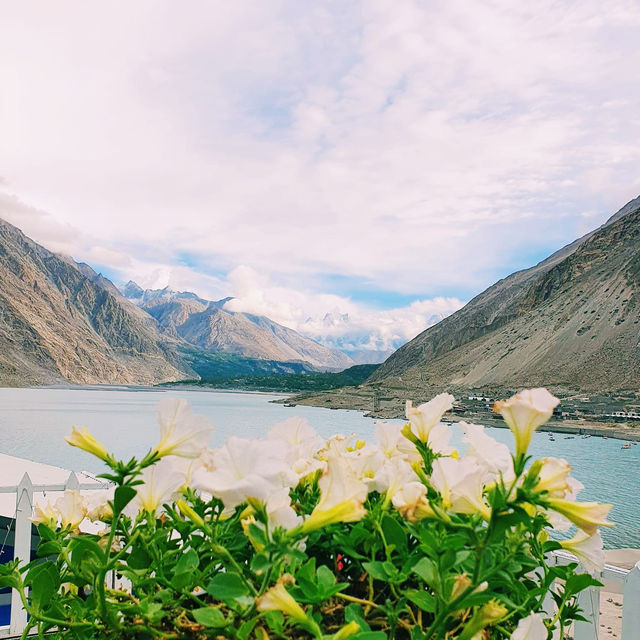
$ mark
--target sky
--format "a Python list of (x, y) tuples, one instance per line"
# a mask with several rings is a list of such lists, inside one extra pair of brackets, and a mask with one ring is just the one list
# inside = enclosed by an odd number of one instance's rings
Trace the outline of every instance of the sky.
[(516, 3), (507, 0), (463, 1), (227, 1), (41, 2), (3, 2), (0, 29), (0, 215), (48, 248), (86, 262), (120, 284), (132, 279), (144, 287), (189, 290), (211, 299), (233, 296), (228, 309), (262, 314), (331, 345), (370, 351), (392, 349), (456, 309), (501, 277), (531, 265), (600, 224), (640, 192), (640, 4), (634, 0)]

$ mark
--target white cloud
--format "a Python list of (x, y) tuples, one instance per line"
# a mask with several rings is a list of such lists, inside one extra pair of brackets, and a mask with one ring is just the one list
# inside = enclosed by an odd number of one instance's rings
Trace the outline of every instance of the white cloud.
[[(30, 206), (10, 206), (10, 220), (47, 245), (89, 262), (106, 262), (144, 284), (198, 290), (208, 297), (227, 295), (226, 275), (241, 263), (281, 286), (285, 294), (261, 301), (256, 286), (242, 299), (256, 305), (278, 305), (273, 314), (293, 319), (305, 303), (315, 309), (347, 308), (323, 293), (322, 276), (340, 274), (371, 287), (430, 299), (444, 291), (474, 292), (597, 224), (640, 191), (640, 121), (636, 115), (640, 96), (640, 6), (624, 0), (571, 2), (541, 1), (532, 6), (499, 0), (492, 3), (395, 1), (304, 3), (282, 0), (248, 3), (94, 2), (25, 1), (4, 6), (0, 35), (2, 189)], [(595, 212), (587, 226), (583, 212)]]
[(275, 285), (265, 276), (246, 266), (240, 266), (230, 273), (229, 280), (232, 286), (231, 293), (235, 298), (225, 304), (227, 310), (264, 315), (322, 343), (348, 352), (361, 351), (388, 352), (397, 348), (414, 337), (419, 333), (461, 307), (463, 303), (455, 298), (438, 297), (424, 300), (417, 300), (404, 307), (380, 310), (344, 297), (328, 294), (315, 294)]

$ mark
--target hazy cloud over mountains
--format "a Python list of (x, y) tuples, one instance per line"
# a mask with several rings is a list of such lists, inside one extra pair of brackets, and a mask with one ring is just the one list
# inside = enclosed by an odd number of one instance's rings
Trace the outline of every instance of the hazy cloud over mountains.
[(5, 5), (0, 26), (0, 69), (4, 97), (0, 105), (0, 214), (43, 245), (75, 256), (122, 282), (132, 278), (144, 286), (192, 290), (212, 300), (235, 294), (234, 304), (329, 339), (371, 339), (388, 345), (456, 307), (499, 277), (526, 266), (605, 220), (611, 210), (640, 193), (640, 43), (640, 5), (631, 1), (540, 2), (533, 4), (405, 1), (301, 3), (289, 0), (248, 3), (150, 2), (129, 3), (24, 2)]

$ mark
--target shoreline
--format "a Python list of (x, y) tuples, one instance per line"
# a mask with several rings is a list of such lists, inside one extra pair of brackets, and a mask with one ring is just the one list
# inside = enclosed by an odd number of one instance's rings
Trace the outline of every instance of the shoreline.
[[(365, 398), (356, 392), (346, 393), (342, 389), (339, 393), (318, 392), (293, 395), (283, 399), (273, 401), (292, 407), (299, 405), (336, 410), (350, 410), (360, 412), (363, 416), (377, 420), (406, 420), (404, 412), (404, 402), (399, 398), (385, 398), (386, 402), (376, 411), (370, 411), (370, 397)], [(640, 428), (626, 425), (628, 423), (602, 423), (580, 419), (560, 420), (552, 418), (549, 422), (541, 426), (537, 431), (572, 435), (608, 438), (630, 442), (640, 442)], [(466, 422), (481, 424), (485, 426), (508, 429), (507, 424), (491, 411), (474, 411), (470, 410), (463, 413), (449, 413), (443, 417), (443, 422), (452, 423)]]

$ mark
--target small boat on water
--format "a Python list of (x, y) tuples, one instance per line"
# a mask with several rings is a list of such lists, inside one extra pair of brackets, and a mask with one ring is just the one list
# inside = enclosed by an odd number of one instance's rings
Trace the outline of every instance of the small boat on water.
[(549, 438), (549, 441), (555, 441), (555, 437), (551, 435)]
[(629, 442), (625, 442), (621, 447), (621, 449), (630, 449), (631, 447), (631, 443)]
[(566, 440), (570, 439), (574, 439), (574, 436), (565, 436), (564, 440), (565, 439)]

